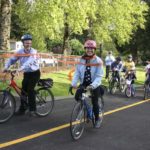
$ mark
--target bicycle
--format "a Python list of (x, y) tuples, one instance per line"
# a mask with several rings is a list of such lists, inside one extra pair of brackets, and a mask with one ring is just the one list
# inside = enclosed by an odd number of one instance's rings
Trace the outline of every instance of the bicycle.
[(133, 79), (131, 77), (132, 73), (130, 71), (128, 74), (128, 79), (126, 79), (126, 83), (125, 94), (128, 98), (132, 96), (134, 97), (135, 95), (135, 88), (133, 84), (132, 83)]
[[(80, 87), (83, 91), (82, 95), (81, 100), (80, 100), (75, 104), (71, 114), (70, 127), (71, 136), (73, 140), (78, 140), (82, 136), (85, 126), (86, 121), (88, 124), (91, 120), (94, 128), (95, 122), (95, 118), (94, 113), (92, 108), (88, 103), (89, 98), (91, 98), (91, 93), (92, 95), (91, 91), (89, 94), (88, 90), (83, 87)], [(99, 105), (99, 115), (101, 123), (102, 123), (103, 119), (104, 111), (104, 103), (103, 98), (104, 97), (100, 96), (98, 101)], [(72, 90), (70, 92), (73, 96)]]
[(112, 73), (111, 78), (110, 76), (108, 83), (109, 81), (109, 90), (111, 94), (115, 94), (116, 90), (119, 89), (121, 93), (123, 93), (125, 89), (125, 80), (122, 74), (120, 77), (120, 83), (118, 80), (117, 74), (119, 74), (118, 70), (111, 71)]
[(150, 80), (146, 80), (144, 86), (144, 100), (148, 99), (150, 94)]
[[(28, 108), (28, 97), (27, 93), (20, 88), (16, 83), (14, 80), (15, 74), (16, 74), (16, 70), (7, 72), (10, 73), (11, 77), (10, 82), (7, 88), (3, 90), (0, 90), (0, 123), (2, 123), (6, 122), (12, 118), (15, 113), (16, 109), (16, 102), (15, 98), (12, 93), (11, 90), (14, 89), (14, 90), (21, 99), (23, 99), (24, 103), (26, 108)], [(36, 85), (40, 87), (35, 90), (36, 98), (36, 115), (40, 117), (42, 117), (46, 116), (52, 112), (54, 105), (54, 98), (53, 94), (49, 88), (51, 88), (53, 85), (53, 80), (49, 78), (50, 79), (41, 79), (37, 82), (39, 83)], [(23, 94), (21, 94), (21, 92), (22, 90)]]

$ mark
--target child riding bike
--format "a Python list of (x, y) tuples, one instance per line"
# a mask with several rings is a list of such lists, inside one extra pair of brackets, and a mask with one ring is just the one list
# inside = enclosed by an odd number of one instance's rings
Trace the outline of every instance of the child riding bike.
[(146, 74), (145, 75), (146, 77), (145, 84), (148, 84), (150, 81), (150, 61), (147, 61), (147, 66), (145, 68)]

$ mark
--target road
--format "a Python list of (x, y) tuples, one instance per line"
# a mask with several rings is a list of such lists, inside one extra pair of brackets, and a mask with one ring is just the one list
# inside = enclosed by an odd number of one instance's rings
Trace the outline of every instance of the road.
[(71, 112), (73, 108), (75, 101), (72, 99), (57, 100), (55, 103), (55, 108), (51, 115), (44, 118), (32, 117), (26, 116), (15, 116), (8, 122), (4, 124), (0, 124), (0, 148), (8, 150), (71, 150), (150, 150), (150, 100), (143, 101), (143, 95), (142, 91), (137, 91), (136, 97), (132, 98), (125, 98), (124, 94), (118, 93), (111, 95), (107, 94), (104, 98), (105, 102), (105, 114), (102, 126), (100, 129), (96, 129), (92, 128), (92, 124), (87, 124), (85, 130), (81, 139), (75, 142), (71, 138), (69, 128), (69, 123)]

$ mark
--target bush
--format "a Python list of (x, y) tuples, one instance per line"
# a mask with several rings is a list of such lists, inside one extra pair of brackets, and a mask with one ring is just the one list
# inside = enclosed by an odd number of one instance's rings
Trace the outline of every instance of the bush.
[(71, 54), (74, 55), (82, 55), (84, 53), (84, 49), (83, 45), (80, 41), (76, 39), (72, 39), (71, 41), (70, 39), (70, 42), (71, 52), (72, 50)]
[(61, 53), (62, 51), (62, 43), (64, 43), (60, 40), (59, 39), (55, 40), (51, 40), (47, 38), (46, 40), (47, 50), (50, 51), (54, 52), (55, 53)]

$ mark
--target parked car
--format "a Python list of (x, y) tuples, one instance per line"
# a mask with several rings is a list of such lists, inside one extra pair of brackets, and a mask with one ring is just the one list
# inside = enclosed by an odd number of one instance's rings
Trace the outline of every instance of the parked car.
[(57, 65), (58, 62), (57, 59), (51, 56), (52, 57), (46, 58), (39, 58), (39, 63), (41, 67), (52, 66), (53, 66), (53, 67)]

